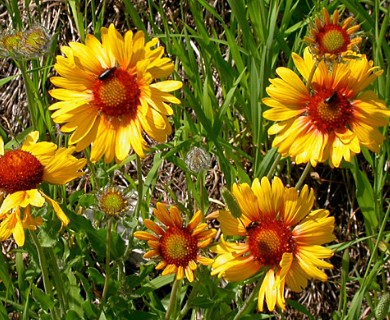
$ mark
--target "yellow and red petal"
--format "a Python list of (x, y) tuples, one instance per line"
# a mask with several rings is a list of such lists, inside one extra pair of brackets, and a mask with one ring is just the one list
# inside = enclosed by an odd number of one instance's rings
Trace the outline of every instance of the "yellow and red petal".
[(181, 217), (181, 215), (177, 207), (175, 206), (171, 206), (169, 210), (170, 215), (175, 226), (179, 228), (181, 228), (183, 225), (183, 221)]
[(173, 220), (169, 213), (168, 209), (166, 205), (158, 202), (156, 205), (156, 207), (154, 210), (154, 214), (158, 220), (162, 222), (163, 224), (167, 226), (174, 227), (175, 225)]
[(148, 240), (155, 241), (159, 241), (159, 238), (155, 235), (145, 231), (138, 231), (134, 232), (134, 237), (140, 240), (141, 240), (150, 241)]
[(144, 225), (150, 230), (154, 232), (155, 234), (159, 235), (163, 235), (165, 232), (161, 227), (151, 220), (149, 219), (145, 219), (144, 221)]
[(151, 250), (145, 253), (143, 257), (146, 258), (151, 258), (158, 257), (160, 254), (159, 250), (153, 250), (155, 249)]
[[(230, 212), (226, 210), (219, 210), (218, 221), (220, 221), (221, 222), (220, 227), (222, 231), (223, 234), (227, 236), (230, 235), (238, 235), (245, 236), (247, 232), (245, 226), (246, 226), (245, 222), (241, 221), (242, 217), (241, 220), (232, 216)], [(246, 221), (248, 226), (251, 221), (255, 221), (257, 220), (252, 220), (246, 219)]]
[(160, 270), (165, 268), (167, 266), (167, 262), (163, 260), (162, 262), (161, 260), (155, 268), (156, 270)]
[(186, 278), (187, 278), (189, 282), (193, 282), (194, 280), (194, 274), (192, 270), (188, 266), (184, 268)]
[(290, 188), (286, 189), (284, 196), (284, 210), (283, 215), (285, 224), (290, 226), (295, 225), (308, 215), (314, 204), (314, 189), (309, 189), (306, 184), (302, 189), (299, 194), (295, 188)]

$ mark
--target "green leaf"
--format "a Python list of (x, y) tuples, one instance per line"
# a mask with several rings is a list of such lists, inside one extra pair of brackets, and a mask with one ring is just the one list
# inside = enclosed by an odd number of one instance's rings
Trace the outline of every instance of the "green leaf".
[(103, 285), (105, 280), (104, 276), (95, 268), (91, 267), (89, 267), (87, 271), (87, 273), (91, 279), (95, 286), (98, 285)]
[[(84, 301), (84, 300), (80, 293), (80, 288), (79, 283), (74, 274), (71, 268), (66, 268), (65, 271), (65, 275), (68, 279), (66, 288), (64, 289), (68, 292), (67, 293), (69, 304), (69, 308), (74, 314), (78, 315), (78, 319), (83, 318), (84, 314), (84, 311), (82, 306)], [(68, 318), (71, 319), (77, 319), (75, 318)]]
[(129, 319), (136, 320), (155, 320), (160, 319), (157, 315), (149, 313), (150, 312), (136, 311), (135, 311), (130, 313)]
[[(99, 229), (101, 230), (88, 231), (87, 236), (89, 240), (94, 251), (101, 257), (105, 257), (106, 253), (106, 247), (107, 229)], [(125, 242), (117, 232), (112, 231), (111, 238), (111, 258), (114, 260), (118, 259), (123, 256), (126, 248)]]
[(375, 198), (373, 189), (371, 184), (365, 173), (358, 168), (357, 161), (355, 161), (351, 170), (353, 174), (356, 185), (356, 195), (359, 206), (363, 214), (366, 223), (365, 226), (367, 231), (369, 235), (373, 234), (375, 229), (378, 227), (378, 220), (376, 215), (375, 206)]
[(287, 298), (286, 303), (291, 306), (296, 310), (299, 311), (307, 316), (311, 320), (315, 320), (315, 317), (311, 314), (309, 310), (301, 304), (296, 301), (288, 299)]
[(170, 283), (174, 280), (175, 276), (174, 274), (169, 274), (171, 275), (164, 276), (160, 276), (152, 280), (148, 283), (146, 284), (135, 292), (136, 294), (143, 295), (149, 292), (151, 292), (164, 286)]
[(231, 214), (236, 218), (240, 218), (242, 214), (241, 208), (240, 207), (236, 199), (229, 189), (225, 188), (227, 187), (223, 187), (221, 190), (221, 194)]
[(32, 293), (33, 299), (39, 302), (41, 308), (42, 308), (46, 311), (47, 311), (53, 308), (55, 305), (54, 301), (52, 300), (51, 296), (45, 293), (34, 285), (32, 287)]

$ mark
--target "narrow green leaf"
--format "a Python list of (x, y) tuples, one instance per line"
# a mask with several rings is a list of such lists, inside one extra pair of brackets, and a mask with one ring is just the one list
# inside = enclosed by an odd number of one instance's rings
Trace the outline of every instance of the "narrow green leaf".
[(356, 161), (351, 170), (353, 174), (356, 185), (356, 195), (359, 206), (363, 214), (364, 218), (366, 222), (365, 227), (369, 234), (373, 234), (374, 230), (378, 227), (378, 220), (376, 215), (375, 206), (375, 200), (374, 192), (372, 186), (365, 173), (359, 169)]

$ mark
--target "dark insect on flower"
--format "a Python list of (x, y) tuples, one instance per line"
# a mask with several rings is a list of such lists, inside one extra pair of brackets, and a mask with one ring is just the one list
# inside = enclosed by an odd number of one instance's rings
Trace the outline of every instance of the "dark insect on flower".
[(98, 77), (99, 80), (103, 80), (107, 79), (112, 76), (114, 72), (117, 68), (118, 67), (113, 67), (108, 69), (107, 69), (102, 72)]
[(335, 102), (335, 101), (338, 97), (337, 92), (334, 92), (332, 95), (325, 99), (325, 103), (330, 104), (334, 102)]
[(258, 225), (259, 227), (259, 222), (255, 221), (252, 221), (246, 228), (247, 232), (248, 231), (257, 227)]

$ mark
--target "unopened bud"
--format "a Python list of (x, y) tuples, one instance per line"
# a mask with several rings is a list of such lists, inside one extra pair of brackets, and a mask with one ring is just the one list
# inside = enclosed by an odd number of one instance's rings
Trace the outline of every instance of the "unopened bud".
[(188, 152), (185, 162), (188, 167), (192, 172), (197, 173), (210, 167), (210, 157), (209, 153), (202, 148), (196, 147), (193, 148), (193, 149)]

